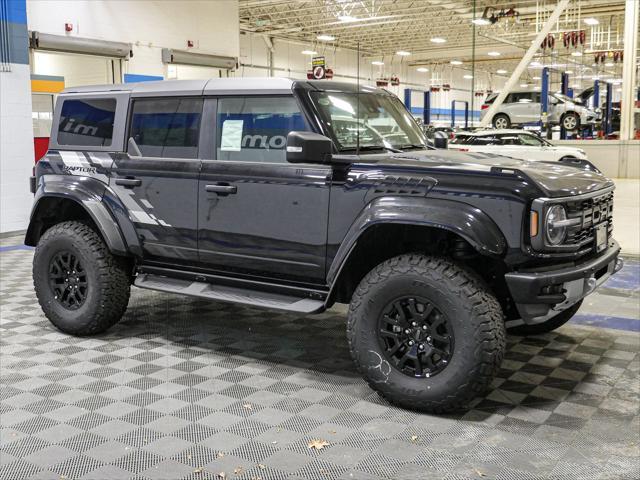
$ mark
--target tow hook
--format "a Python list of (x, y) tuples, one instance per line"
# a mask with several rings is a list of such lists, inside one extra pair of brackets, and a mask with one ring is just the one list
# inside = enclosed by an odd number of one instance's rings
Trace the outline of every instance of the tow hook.
[(624, 265), (624, 262), (622, 258), (618, 257), (616, 260), (616, 262), (614, 268), (614, 273), (616, 273), (622, 269)]
[(588, 294), (594, 291), (595, 290), (597, 281), (595, 277), (591, 277), (587, 280), (586, 285), (586, 294)]

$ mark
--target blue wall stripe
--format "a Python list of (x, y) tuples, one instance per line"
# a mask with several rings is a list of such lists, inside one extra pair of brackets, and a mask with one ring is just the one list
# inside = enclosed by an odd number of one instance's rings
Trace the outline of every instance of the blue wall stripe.
[[(451, 108), (431, 108), (431, 115), (443, 115), (450, 119), (451, 112)], [(423, 113), (423, 107), (411, 107), (411, 113), (417, 115), (421, 116)], [(461, 117), (459, 118), (464, 119), (464, 110), (460, 109), (456, 109), (455, 112), (456, 118)], [(471, 118), (479, 118), (481, 112), (475, 109), (473, 112), (469, 112)]]
[(133, 83), (140, 82), (157, 81), (164, 80), (163, 76), (146, 75), (142, 74), (136, 74), (124, 73), (124, 83)]
[(606, 328), (636, 332), (640, 332), (640, 320), (631, 318), (601, 315), (582, 313), (578, 313), (570, 320), (569, 324), (577, 324)]
[[(8, 50), (4, 44), (4, 36), (0, 37), (0, 42), (2, 42), (2, 48), (0, 48), (0, 63), (29, 64), (28, 45), (28, 33), (26, 24), (10, 22), (0, 21), (0, 31), (6, 30), (9, 41)], [(4, 57), (8, 54), (8, 58)]]
[(2, 252), (6, 252), (20, 250), (32, 250), (35, 248), (30, 246), (22, 245), (12, 245), (8, 246), (0, 246), (0, 253)]
[(45, 75), (37, 74), (31, 74), (30, 76), (31, 80), (35, 80), (54, 81), (61, 81), (63, 82), (65, 78), (64, 76)]
[(26, 26), (27, 22), (26, 5), (26, 0), (0, 0), (3, 5), (0, 9), (0, 20), (12, 23), (22, 24)]

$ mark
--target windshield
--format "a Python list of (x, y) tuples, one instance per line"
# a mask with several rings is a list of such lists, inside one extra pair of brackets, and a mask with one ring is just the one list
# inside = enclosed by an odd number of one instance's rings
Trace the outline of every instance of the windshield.
[(385, 149), (426, 148), (427, 142), (424, 134), (411, 115), (397, 97), (390, 95), (367, 93), (349, 93), (317, 92), (312, 93), (312, 97), (339, 150), (372, 149)]

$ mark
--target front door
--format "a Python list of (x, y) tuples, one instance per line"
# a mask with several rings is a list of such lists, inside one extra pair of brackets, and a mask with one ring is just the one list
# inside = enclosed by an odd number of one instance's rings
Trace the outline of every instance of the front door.
[(277, 278), (306, 283), (323, 284), (325, 279), (325, 264), (331, 167), (327, 165), (293, 164), (286, 163), (286, 137), (290, 131), (307, 129), (306, 123), (293, 96), (244, 96), (218, 98), (217, 108), (212, 109), (215, 147), (211, 155), (214, 159), (203, 161), (199, 184), (198, 243), (201, 263), (216, 271), (239, 273), (264, 278)]
[(198, 177), (201, 163), (198, 157), (199, 134), (203, 100), (199, 98), (166, 97), (161, 99), (132, 99), (129, 133), (129, 151), (115, 160), (110, 181), (111, 186), (119, 197), (135, 227), (146, 260), (158, 260), (179, 265), (187, 265), (197, 262), (197, 201)]

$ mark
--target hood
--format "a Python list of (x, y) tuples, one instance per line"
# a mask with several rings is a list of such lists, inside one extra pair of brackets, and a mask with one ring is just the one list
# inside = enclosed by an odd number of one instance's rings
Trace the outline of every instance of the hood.
[(448, 173), (457, 172), (461, 173), (502, 176), (507, 175), (513, 175), (510, 169), (519, 171), (537, 185), (546, 197), (559, 197), (583, 194), (609, 187), (614, 185), (612, 181), (600, 173), (558, 163), (551, 163), (522, 160), (485, 153), (475, 152), (462, 152), (446, 150), (418, 150), (404, 153), (370, 154), (362, 155), (352, 163), (362, 165), (375, 165), (379, 167), (405, 168), (409, 170), (423, 169), (437, 178), (437, 172)]

